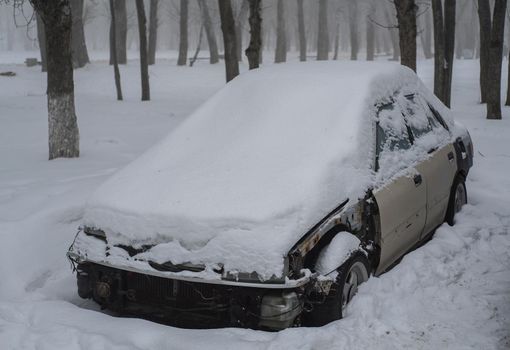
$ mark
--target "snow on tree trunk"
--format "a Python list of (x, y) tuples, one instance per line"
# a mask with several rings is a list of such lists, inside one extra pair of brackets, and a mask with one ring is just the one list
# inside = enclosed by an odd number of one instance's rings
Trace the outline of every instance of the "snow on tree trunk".
[(318, 19), (317, 56), (317, 60), (329, 60), (329, 32), (327, 18), (328, 20), (328, 0), (319, 0), (319, 12), (318, 10), (319, 15)]
[(401, 64), (410, 68), (414, 71), (416, 71), (416, 46), (417, 28), (416, 21), (417, 7), (414, 0), (394, 0), (395, 7), (397, 12), (397, 18), (399, 29), (399, 40), (401, 59)]
[(86, 45), (83, 24), (83, 0), (70, 0), (72, 17), (72, 32), (71, 36), (72, 40), (72, 52), (73, 64), (75, 68), (80, 68), (86, 65), (89, 61), (88, 53)]
[(149, 31), (148, 55), (148, 64), (152, 66), (155, 62), (155, 57), (156, 53), (157, 43), (158, 13), (158, 0), (151, 0), (150, 3)]
[(126, 50), (127, 46), (127, 17), (126, 0), (114, 0), (114, 4), (116, 21), (116, 41), (115, 45), (111, 42), (112, 38), (111, 31), (112, 33), (112, 28), (110, 25), (110, 64), (113, 64), (112, 49), (115, 46), (117, 49), (117, 60), (119, 64), (127, 64), (127, 54)]
[(136, 9), (138, 21), (140, 53), (141, 80), (141, 85), (142, 95), (141, 100), (146, 101), (150, 100), (150, 91), (148, 69), (147, 44), (146, 23), (146, 19), (144, 5), (143, 0), (136, 0)]
[(235, 21), (230, 0), (218, 0), (221, 23), (221, 27), (223, 35), (224, 48), (225, 54), (226, 82), (228, 82), (236, 77), (239, 73), (239, 66), (237, 54), (236, 41)]
[(182, 66), (186, 65), (188, 46), (188, 0), (180, 0), (180, 22), (179, 29), (180, 27), (179, 42), (179, 52), (177, 64), (178, 66)]
[(299, 43), (300, 57), (300, 61), (306, 61), (307, 46), (306, 39), (305, 28), (304, 17), (303, 0), (297, 0), (297, 4), (298, 12), (297, 16), (298, 18), (298, 23)]
[(72, 20), (71, 7), (69, 0), (48, 1), (42, 0), (32, 0), (31, 3), (44, 23), (46, 36), (47, 60), (48, 73), (47, 78), (48, 128), (49, 160), (62, 157), (70, 158), (79, 156), (79, 133), (74, 103), (74, 93), (73, 70), (71, 43)]
[(275, 63), (286, 62), (287, 49), (286, 34), (286, 29), (284, 13), (284, 0), (277, 0), (277, 19), (276, 40), (275, 59)]
[(202, 19), (205, 30), (209, 48), (210, 54), (210, 64), (214, 64), (219, 62), (219, 57), (218, 48), (217, 44), (216, 37), (209, 12), (207, 4), (204, 0), (197, 0), (201, 11)]
[(249, 0), (250, 14), (249, 20), (250, 28), (250, 43), (248, 47), (245, 51), (249, 64), (249, 69), (254, 69), (259, 68), (260, 54), (262, 47), (262, 39), (261, 26), (262, 22), (261, 11), (261, 0)]

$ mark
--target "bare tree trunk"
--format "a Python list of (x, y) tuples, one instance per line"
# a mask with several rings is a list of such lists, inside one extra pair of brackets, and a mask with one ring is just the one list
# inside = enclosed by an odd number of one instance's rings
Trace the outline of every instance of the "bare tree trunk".
[(117, 60), (119, 64), (127, 64), (127, 17), (126, 0), (115, 0), (114, 4), (115, 8), (116, 26), (116, 36), (117, 40), (114, 46), (112, 42), (111, 43), (112, 37), (111, 33), (113, 28), (110, 25), (110, 64), (113, 64), (113, 60), (112, 53), (111, 49), (115, 46), (117, 49)]
[(158, 0), (150, 0), (149, 34), (148, 51), (148, 64), (152, 66), (155, 62), (155, 58), (157, 46), (157, 39), (158, 17)]
[(366, 38), (367, 53), (366, 57), (367, 61), (373, 61), (374, 59), (375, 43), (375, 30), (374, 25), (370, 19), (367, 19), (366, 26), (367, 29)]
[[(199, 38), (197, 44), (196, 50), (193, 56), (190, 60), (190, 64), (189, 62), (190, 67), (192, 67), (196, 61), (201, 48), (202, 39), (203, 37), (204, 26), (202, 24), (199, 33)], [(180, 0), (183, 1), (188, 1), (186, 0)]]
[(416, 72), (416, 38), (417, 34), (416, 17), (417, 7), (414, 0), (394, 0), (395, 7), (397, 12), (397, 17), (399, 29), (399, 41), (401, 56), (401, 64), (410, 68)]
[(334, 53), (333, 60), (337, 60), (338, 58), (339, 49), (340, 31), (340, 25), (339, 18), (337, 15), (337, 21), (335, 29), (335, 36), (334, 49)]
[(141, 81), (141, 85), (142, 93), (141, 100), (146, 101), (150, 100), (150, 91), (148, 69), (147, 44), (146, 22), (146, 18), (143, 0), (136, 0), (136, 9), (138, 21), (140, 52)]
[(351, 55), (351, 60), (357, 60), (358, 50), (359, 52), (358, 33), (358, 26), (357, 22), (358, 18), (357, 12), (357, 3), (354, 1), (349, 1), (349, 25), (350, 33)]
[(327, 20), (328, 18), (328, 0), (319, 0), (318, 34), (317, 39), (317, 60), (329, 60), (329, 32)]
[(489, 52), (489, 64), (487, 70), (487, 77), (488, 83), (486, 95), (487, 101), (487, 119), (502, 119), (501, 110), (501, 77), (504, 35), (504, 29), (507, 1), (505, 0), (495, 0), (493, 13), (493, 17), (490, 35)]
[(47, 79), (48, 119), (49, 141), (49, 160), (62, 157), (70, 158), (79, 156), (79, 133), (74, 103), (74, 87), (71, 42), (72, 21), (71, 8), (69, 0), (52, 1), (38, 0), (31, 0), (31, 4), (43, 20), (45, 27), (47, 55), (47, 66), (48, 70)]
[(218, 49), (216, 38), (212, 24), (211, 18), (209, 12), (208, 6), (204, 0), (197, 0), (201, 11), (203, 23), (206, 33), (210, 54), (210, 64), (214, 64), (219, 62), (219, 58)]
[(255, 69), (259, 67), (262, 45), (261, 26), (262, 22), (261, 11), (261, 0), (250, 0), (249, 3), (250, 15), (249, 19), (250, 29), (250, 42), (249, 46), (245, 51), (249, 64), (249, 69)]
[(303, 4), (303, 0), (297, 0), (298, 15), (298, 23), (299, 41), (300, 57), (300, 61), (306, 61), (307, 46), (306, 39), (305, 30), (304, 13)]
[(230, 0), (218, 0), (221, 23), (221, 29), (222, 29), (225, 52), (226, 81), (228, 82), (236, 77), (239, 73), (239, 66), (237, 54), (236, 41), (235, 21)]
[(444, 88), (445, 104), (450, 108), (451, 100), (451, 91), (453, 71), (454, 60), (455, 38), (456, 28), (455, 30), (456, 16), (456, 0), (445, 0), (444, 4), (445, 34), (445, 73)]
[(394, 24), (391, 9), (386, 8), (385, 13), (385, 14), (387, 25), (390, 29), (390, 35), (392, 46), (393, 57), (392, 60), (394, 61), (398, 61), (400, 57), (399, 33), (399, 31), (398, 26), (393, 28)]
[(85, 40), (83, 24), (83, 0), (70, 0), (71, 7), (72, 19), (72, 50), (73, 64), (75, 68), (80, 68), (84, 66), (89, 63), (89, 59), (86, 45)]
[[(510, 106), (510, 55), (509, 53), (508, 61), (507, 86), (507, 91), (505, 104), (506, 106)], [(510, 35), (508, 38), (509, 42), (510, 40)], [(510, 48), (510, 43), (508, 44), (507, 44)]]
[(247, 0), (243, 0), (241, 7), (241, 8), (237, 17), (235, 28), (236, 28), (236, 41), (237, 53), (238, 61), (242, 62), (242, 44), (243, 30), (243, 26), (246, 21), (246, 18), (248, 14), (249, 5), (249, 1)]
[(443, 6), (441, 0), (432, 0), (432, 6), (434, 25), (434, 93), (444, 104), (450, 107), (451, 97), (451, 88), (453, 67), (455, 32), (455, 20), (456, 0), (445, 0), (444, 5), (444, 20), (443, 17)]
[(36, 14), (37, 30), (38, 42), (40, 51), (41, 59), (41, 64), (42, 72), (46, 72), (47, 70), (47, 63), (46, 42), (44, 24), (39, 14)]
[(428, 9), (424, 15), (424, 33), (422, 33), (421, 37), (422, 41), (422, 45), (425, 58), (428, 59), (432, 58), (433, 56), (431, 48), (432, 42), (432, 25), (431, 27), (432, 18), (431, 11), (429, 10)]
[(114, 71), (114, 76), (117, 95), (117, 100), (121, 101), (123, 99), (121, 86), (120, 75), (118, 64), (116, 44), (117, 40), (116, 35), (116, 20), (115, 11), (114, 0), (109, 0), (110, 9), (111, 17), (111, 32), (112, 40), (109, 42), (115, 45), (111, 49)]
[(486, 95), (488, 82), (489, 49), (491, 28), (491, 23), (490, 4), (488, 0), (478, 0), (478, 10), (480, 35), (480, 48), (479, 52), (480, 56), (480, 83), (481, 99), (481, 103), (486, 103), (487, 99)]
[(275, 59), (275, 63), (286, 62), (287, 49), (286, 36), (286, 29), (284, 13), (284, 0), (277, 0), (277, 25), (276, 42)]
[[(188, 0), (180, 0), (180, 27), (179, 52), (177, 64), (178, 66), (182, 66), (186, 65), (188, 46)], [(202, 34), (202, 25), (200, 34)]]

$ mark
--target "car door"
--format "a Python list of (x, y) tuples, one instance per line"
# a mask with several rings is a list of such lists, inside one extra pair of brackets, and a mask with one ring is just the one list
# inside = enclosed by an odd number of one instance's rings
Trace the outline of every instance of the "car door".
[(403, 115), (399, 106), (394, 103), (389, 103), (379, 108), (378, 119), (376, 126), (376, 186), (373, 191), (379, 210), (381, 234), (381, 240), (380, 244), (381, 252), (380, 261), (376, 274), (382, 273), (393, 263), (419, 241), (426, 221), (426, 180), (414, 166), (412, 146), (408, 128), (405, 124)]
[(456, 167), (455, 150), (451, 142), (451, 136), (449, 132), (443, 125), (447, 125), (436, 119), (436, 118), (425, 101), (419, 95), (408, 95), (405, 102), (406, 106), (405, 111), (407, 122), (412, 132), (414, 147), (423, 154), (418, 154), (423, 160), (416, 165), (416, 168), (425, 179), (427, 186), (427, 217), (422, 237), (433, 231), (438, 226), (444, 222), (449, 199), (450, 191), (456, 172)]

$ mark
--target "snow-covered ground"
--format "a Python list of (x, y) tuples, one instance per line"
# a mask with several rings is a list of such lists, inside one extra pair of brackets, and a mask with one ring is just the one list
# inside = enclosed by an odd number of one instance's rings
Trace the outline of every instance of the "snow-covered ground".
[[(454, 227), (443, 225), (425, 246), (407, 255), (399, 265), (389, 272), (364, 284), (348, 309), (346, 318), (321, 328), (291, 329), (275, 333), (239, 329), (197, 330), (177, 329), (143, 320), (114, 317), (101, 311), (91, 302), (77, 297), (75, 278), (65, 257), (65, 253), (81, 220), (86, 199), (107, 177), (166, 135), (183, 119), (224, 84), (224, 67), (200, 62), (194, 67), (176, 67), (174, 61), (163, 59), (150, 68), (152, 101), (140, 103), (139, 68), (134, 60), (121, 69), (125, 101), (116, 102), (112, 69), (102, 61), (104, 54), (91, 55), (101, 60), (75, 72), (77, 112), (81, 136), (81, 155), (80, 159), (47, 161), (47, 136), (45, 78), (38, 67), (27, 68), (20, 64), (25, 55), (0, 55), (0, 71), (15, 70), (16, 77), (0, 77), (0, 349), (188, 349), (192, 348), (243, 349), (402, 349), (510, 349), (510, 176), (510, 108), (504, 108), (502, 121), (485, 121), (485, 106), (478, 104), (478, 61), (456, 61), (454, 70), (453, 109), (456, 118), (469, 128), (475, 145), (475, 163), (467, 182), (469, 203), (460, 214)], [(433, 64), (429, 61), (419, 63), (419, 74), (429, 87), (432, 83)]]

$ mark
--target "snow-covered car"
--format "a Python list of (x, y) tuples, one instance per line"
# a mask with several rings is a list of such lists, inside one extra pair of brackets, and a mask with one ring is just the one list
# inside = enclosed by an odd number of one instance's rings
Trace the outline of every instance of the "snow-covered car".
[(79, 296), (95, 300), (103, 307), (127, 315), (137, 315), (184, 327), (214, 327), (233, 326), (276, 330), (298, 325), (321, 325), (339, 318), (362, 282), (391, 268), (402, 256), (422, 243), (445, 221), (452, 225), (455, 214), (467, 200), (465, 180), (473, 160), (472, 142), (466, 129), (453, 121), (449, 111), (423, 84), (411, 70), (394, 63), (318, 62), (314, 63), (278, 65), (244, 73), (228, 84), (190, 116), (166, 138), (104, 183), (88, 201), (82, 227), (67, 255), (76, 265)]

